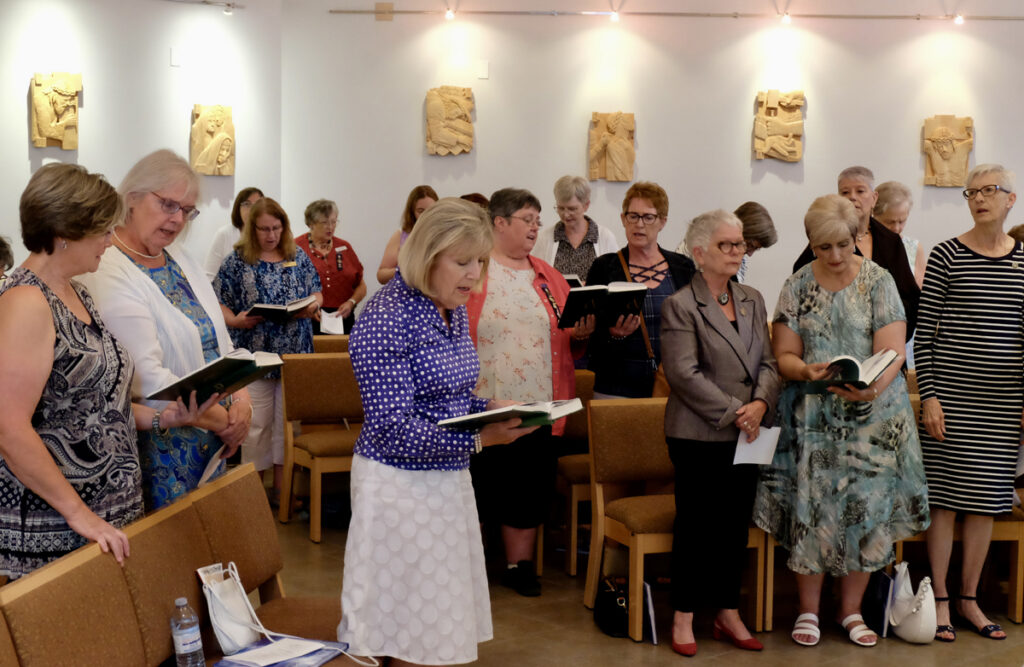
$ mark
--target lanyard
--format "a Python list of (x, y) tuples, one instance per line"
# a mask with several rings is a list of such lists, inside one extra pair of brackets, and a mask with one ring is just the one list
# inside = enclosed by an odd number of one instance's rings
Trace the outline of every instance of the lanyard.
[(543, 282), (540, 286), (552, 308), (556, 320), (560, 320), (561, 313), (556, 301), (547, 284)]

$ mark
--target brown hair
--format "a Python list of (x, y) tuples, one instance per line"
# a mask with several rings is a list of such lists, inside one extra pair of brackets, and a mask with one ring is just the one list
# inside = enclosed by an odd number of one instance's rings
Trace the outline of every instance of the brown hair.
[(290, 226), (289, 218), (283, 208), (272, 198), (265, 197), (252, 205), (248, 223), (243, 227), (240, 239), (234, 246), (238, 251), (243, 261), (251, 265), (257, 264), (260, 258), (261, 248), (256, 233), (255, 227), (257, 219), (264, 215), (268, 215), (280, 221), (283, 227), (278, 247), (286, 260), (294, 260), (296, 253), (296, 246)]
[(419, 185), (412, 189), (408, 195), (406, 204), (402, 214), (401, 225), (401, 229), (408, 234), (411, 232), (416, 222), (415, 211), (415, 206), (417, 201), (425, 197), (432, 198), (435, 202), (439, 199), (435, 190), (430, 185)]
[(622, 213), (625, 214), (628, 210), (629, 205), (632, 199), (644, 199), (650, 201), (652, 205), (656, 210), (660, 218), (667, 218), (669, 209), (669, 200), (666, 191), (659, 185), (652, 182), (638, 181), (631, 186), (627, 191), (622, 204)]
[(241, 190), (236, 197), (231, 212), (231, 224), (237, 229), (241, 230), (244, 225), (241, 215), (241, 208), (243, 203), (254, 194), (258, 194), (261, 198), (265, 196), (263, 192), (258, 188), (254, 187), (246, 187)]
[(125, 209), (122, 198), (115, 189), (102, 175), (89, 173), (85, 168), (74, 164), (52, 163), (43, 166), (34, 173), (20, 198), (20, 216), (23, 243), (30, 252), (52, 254), (56, 237), (73, 241), (104, 234), (124, 221)]

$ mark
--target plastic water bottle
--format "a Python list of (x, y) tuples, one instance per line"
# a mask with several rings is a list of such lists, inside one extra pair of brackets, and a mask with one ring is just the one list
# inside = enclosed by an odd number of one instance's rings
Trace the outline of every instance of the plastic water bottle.
[(189, 606), (187, 598), (181, 597), (175, 600), (176, 608), (172, 615), (170, 622), (177, 667), (205, 667), (205, 662), (198, 618), (194, 610)]

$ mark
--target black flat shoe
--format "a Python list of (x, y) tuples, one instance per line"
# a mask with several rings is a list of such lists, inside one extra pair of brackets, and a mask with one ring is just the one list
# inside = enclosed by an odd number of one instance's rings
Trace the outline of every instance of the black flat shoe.
[[(1000, 625), (993, 623), (980, 627), (977, 626), (963, 615), (957, 612), (960, 619), (966, 626), (972, 629), (978, 634), (988, 639), (997, 640), (1005, 640), (1007, 636)], [(959, 598), (962, 601), (977, 601), (976, 596), (970, 596), (960, 595)], [(999, 637), (992, 636), (998, 632), (1004, 632), (1003, 636)]]
[[(941, 642), (950, 643), (954, 642), (956, 639), (956, 631), (953, 625), (937, 625), (934, 639)], [(936, 597), (935, 600), (936, 603), (944, 602), (949, 603), (950, 597)], [(943, 637), (939, 635), (943, 633), (948, 633), (952, 635), (952, 637)]]
[(502, 573), (501, 580), (502, 585), (511, 588), (521, 595), (527, 597), (536, 597), (541, 595), (541, 585), (539, 579), (535, 573), (533, 561), (523, 560), (518, 562), (516, 567), (508, 568)]

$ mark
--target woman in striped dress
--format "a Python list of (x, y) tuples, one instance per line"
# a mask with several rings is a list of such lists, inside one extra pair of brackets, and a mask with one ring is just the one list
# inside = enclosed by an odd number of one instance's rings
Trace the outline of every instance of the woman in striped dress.
[(1007, 635), (981, 612), (976, 601), (976, 591), (990, 542), (994, 515), (1012, 510), (1014, 475), (1022, 429), (1024, 343), (1021, 324), (1024, 313), (1024, 246), (1004, 233), (1003, 224), (1015, 201), (1013, 173), (998, 165), (979, 165), (970, 172), (964, 194), (975, 222), (972, 230), (937, 245), (928, 258), (914, 353), (923, 411), (921, 438), (929, 488), (932, 522), (928, 534), (928, 548), (938, 612), (937, 640), (954, 641), (956, 634), (949, 622), (949, 600), (946, 583), (956, 512), (965, 512), (963, 531), (963, 559), (958, 610), (980, 635), (993, 639), (1004, 639)]

